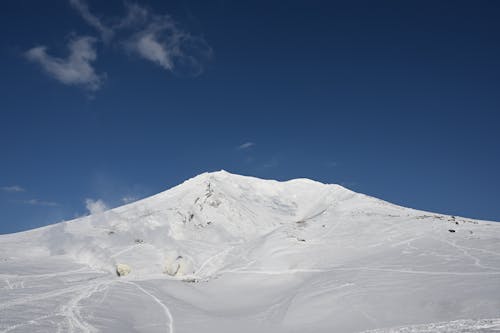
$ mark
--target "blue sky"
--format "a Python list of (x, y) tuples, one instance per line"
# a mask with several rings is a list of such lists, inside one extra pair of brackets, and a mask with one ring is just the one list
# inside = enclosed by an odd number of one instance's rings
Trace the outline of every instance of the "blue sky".
[(458, 215), (500, 221), (500, 3), (493, 1), (151, 1), (134, 2), (82, 0), (38, 1), (4, 2), (0, 17), (0, 72), (0, 233), (16, 232), (86, 214), (86, 199), (102, 200), (109, 208), (160, 192), (202, 172), (219, 170), (280, 180), (301, 177), (334, 183), (408, 207)]

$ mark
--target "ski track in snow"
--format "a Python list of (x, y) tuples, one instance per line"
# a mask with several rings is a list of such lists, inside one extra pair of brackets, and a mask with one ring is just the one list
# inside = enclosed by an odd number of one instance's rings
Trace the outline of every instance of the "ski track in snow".
[(0, 304), (0, 310), (20, 305), (31, 304), (31, 303), (46, 299), (64, 295), (70, 293), (81, 291), (82, 289), (86, 289), (89, 287), (75, 286), (65, 288), (48, 292), (43, 293), (18, 299), (11, 300)]
[(500, 332), (500, 318), (496, 318), (494, 319), (465, 319), (446, 322), (431, 323), (414, 325), (393, 327), (394, 328), (386, 328), (363, 331), (359, 333), (427, 333), (431, 332), (454, 333), (489, 332)]
[[(5, 278), (13, 278), (32, 279), (36, 279), (49, 278), (62, 276), (71, 275), (77, 273), (85, 272), (89, 272), (89, 268), (87, 267), (81, 267), (81, 268), (74, 270), (65, 271), (53, 273), (37, 274), (28, 274), (24, 275), (20, 274), (0, 274), (0, 277)], [(90, 271), (93, 272), (101, 272), (99, 271)]]
[[(174, 322), (173, 317), (168, 307), (158, 298), (150, 292), (136, 283), (131, 281), (121, 281), (106, 279), (103, 281), (97, 281), (85, 286), (79, 285), (31, 296), (13, 300), (0, 304), (0, 310), (23, 305), (30, 304), (47, 299), (65, 295), (71, 293), (76, 294), (56, 312), (52, 314), (41, 316), (31, 320), (10, 326), (1, 331), (0, 333), (6, 333), (22, 327), (38, 324), (40, 321), (59, 316), (65, 318), (65, 321), (57, 322), (57, 332), (72, 332), (95, 333), (100, 331), (84, 320), (81, 310), (82, 306), (79, 304), (84, 300), (90, 298), (93, 294), (105, 291), (111, 285), (118, 282), (135, 286), (139, 290), (154, 300), (157, 304), (161, 306), (168, 319), (168, 333), (174, 333)], [(58, 275), (68, 275), (69, 271)]]
[(114, 258), (122, 254), (130, 251), (141, 245), (142, 244), (135, 244), (118, 251), (110, 256), (110, 258)]
[[(97, 282), (93, 283), (90, 287), (85, 288), (68, 302), (65, 306), (62, 307), (60, 314), (66, 318), (68, 322), (70, 332), (74, 332), (78, 329), (85, 333), (94, 333), (99, 331), (87, 322), (83, 320), (81, 312), (80, 302), (85, 299), (89, 298), (94, 294), (98, 292), (104, 291), (108, 286), (114, 282), (108, 280), (103, 282)], [(66, 332), (60, 327), (58, 327), (58, 332)]]
[(121, 283), (133, 285), (134, 286), (145, 294), (152, 298), (153, 300), (163, 308), (165, 314), (168, 318), (169, 320), (168, 325), (169, 333), (174, 333), (174, 322), (173, 317), (168, 307), (158, 298), (151, 293), (149, 292), (138, 284), (134, 282), (130, 281), (120, 281)]
[(474, 261), (474, 265), (483, 269), (496, 271), (494, 270), (498, 269), (495, 267), (491, 267), (482, 265), (480, 259), (477, 257), (471, 254), (468, 250), (475, 250), (473, 249), (467, 248), (457, 244), (454, 242), (443, 239), (436, 239), (434, 240), (439, 241), (449, 245), (455, 248), (460, 251), (467, 257)]
[[(13, 300), (0, 304), (0, 310), (17, 306), (22, 306), (26, 304), (30, 304), (52, 298), (65, 295), (71, 293), (75, 293), (75, 295), (55, 313), (38, 317), (25, 322), (13, 325), (1, 331), (0, 333), (6, 333), (18, 328), (31, 325), (36, 325), (42, 320), (60, 316), (67, 320), (68, 328), (62, 327), (63, 322), (56, 323), (58, 327), (57, 332), (75, 332), (94, 333), (99, 331), (91, 325), (84, 321), (80, 309), (81, 309), (80, 302), (98, 292), (105, 290), (110, 285), (115, 281), (107, 279), (103, 281), (96, 281), (84, 286), (79, 285), (48, 292)], [(24, 276), (24, 278), (55, 276), (67, 275), (83, 271), (83, 269), (78, 269), (80, 270), (63, 272), (53, 274), (33, 275)]]
[(34, 325), (38, 324), (41, 320), (44, 320), (55, 316), (58, 314), (53, 314), (49, 315), (46, 315), (38, 317), (22, 323), (16, 324), (7, 328), (4, 330), (0, 331), (0, 333), (6, 333), (18, 328), (30, 325)]
[(200, 278), (203, 277), (203, 269), (210, 263), (216, 259), (224, 255), (227, 255), (230, 251), (234, 249), (234, 246), (233, 246), (219, 252), (205, 260), (200, 266), (197, 270), (195, 275), (199, 276)]
[(239, 269), (231, 270), (223, 270), (219, 273), (240, 274), (256, 274), (275, 275), (279, 275), (301, 273), (311, 273), (341, 271), (373, 271), (390, 272), (414, 274), (435, 275), (447, 275), (470, 276), (493, 275), (500, 275), (500, 271), (476, 272), (461, 272), (427, 271), (422, 271), (399, 269), (378, 268), (362, 267), (340, 267), (336, 268), (328, 268), (324, 269), (320, 268), (302, 269), (274, 270), (243, 270)]

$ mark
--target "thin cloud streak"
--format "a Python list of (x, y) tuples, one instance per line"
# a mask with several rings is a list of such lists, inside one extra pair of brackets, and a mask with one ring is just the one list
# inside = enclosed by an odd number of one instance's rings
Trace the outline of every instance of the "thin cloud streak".
[(25, 192), (25, 189), (18, 185), (11, 185), (13, 186), (8, 186), (0, 187), (1, 190), (5, 192)]
[(59, 204), (55, 202), (48, 201), (44, 201), (37, 199), (32, 199), (24, 201), (25, 204), (36, 206), (41, 206), (54, 207), (59, 206)]
[(255, 146), (256, 144), (253, 142), (246, 142), (237, 147), (238, 150), (243, 150), (248, 149)]

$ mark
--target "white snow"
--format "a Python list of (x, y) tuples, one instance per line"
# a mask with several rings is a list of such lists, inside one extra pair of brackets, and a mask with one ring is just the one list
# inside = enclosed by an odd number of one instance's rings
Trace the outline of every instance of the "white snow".
[[(500, 224), (408, 209), (357, 193), (337, 185), (327, 185), (305, 179), (280, 182), (235, 175), (222, 171), (202, 174), (155, 196), (108, 211), (95, 210), (93, 215), (21, 233), (0, 236), (0, 332), (235, 332), (389, 332), (500, 332)], [(126, 264), (128, 275), (117, 277), (117, 267)]]

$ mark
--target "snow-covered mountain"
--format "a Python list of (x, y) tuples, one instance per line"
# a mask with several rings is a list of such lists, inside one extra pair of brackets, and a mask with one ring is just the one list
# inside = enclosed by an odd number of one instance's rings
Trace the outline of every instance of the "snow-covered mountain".
[(500, 224), (425, 212), (401, 207), (333, 185), (327, 185), (306, 179), (279, 182), (235, 175), (221, 171), (202, 174), (160, 194), (118, 208), (50, 226), (16, 234), (0, 236), (0, 332), (235, 332), (357, 332), (368, 330), (375, 332), (494, 332), (500, 330)]

